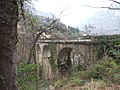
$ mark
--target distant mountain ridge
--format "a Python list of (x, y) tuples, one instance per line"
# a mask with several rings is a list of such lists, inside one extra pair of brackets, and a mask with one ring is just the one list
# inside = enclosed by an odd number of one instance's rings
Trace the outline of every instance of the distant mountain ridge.
[[(104, 9), (106, 10), (102, 10), (96, 13), (92, 16), (89, 16), (91, 17), (85, 19), (81, 22), (80, 22), (79, 26), (79, 30), (83, 32), (85, 31), (83, 27), (86, 25), (90, 24), (94, 26), (95, 28), (91, 33), (95, 35), (107, 35), (116, 34), (120, 34), (120, 11), (116, 11), (108, 10)], [(53, 14), (49, 12), (46, 12), (40, 11), (36, 13), (38, 14), (37, 15), (45, 17), (53, 18), (54, 14)]]
[(53, 18), (53, 16), (55, 16), (53, 13), (49, 12), (39, 11), (41, 10), (37, 11), (36, 9), (31, 11), (35, 14), (33, 15), (36, 15), (46, 17)]
[(80, 30), (84, 31), (83, 26), (86, 25), (90, 24), (96, 27), (92, 32), (92, 33), (105, 34), (109, 35), (112, 34), (120, 34), (120, 11), (116, 11), (104, 10), (100, 10), (102, 11), (98, 12), (91, 17), (88, 18), (84, 20), (83, 21), (80, 25)]

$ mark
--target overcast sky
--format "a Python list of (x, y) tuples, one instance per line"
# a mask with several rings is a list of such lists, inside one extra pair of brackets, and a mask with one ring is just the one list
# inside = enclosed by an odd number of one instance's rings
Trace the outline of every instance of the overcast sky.
[[(66, 24), (69, 25), (76, 27), (78, 26), (80, 21), (82, 21), (82, 19), (87, 18), (99, 11), (102, 9), (94, 8), (90, 8), (82, 6), (83, 5), (96, 6), (94, 7), (105, 6), (110, 6), (111, 2), (108, 0), (38, 0), (37, 2), (35, 1), (33, 2), (34, 6), (38, 11), (49, 12), (53, 13), (57, 18), (61, 12), (61, 11), (65, 10), (64, 11), (61, 15), (62, 18), (61, 21)], [(117, 0), (119, 1), (120, 1), (120, 0)]]

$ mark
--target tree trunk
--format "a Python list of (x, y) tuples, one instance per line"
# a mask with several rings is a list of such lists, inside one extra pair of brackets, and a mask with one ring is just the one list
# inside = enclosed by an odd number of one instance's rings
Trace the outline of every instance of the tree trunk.
[(17, 34), (17, 30), (18, 14), (18, 9), (17, 0), (0, 0), (0, 90), (17, 90), (16, 79), (15, 80), (16, 76), (15, 71), (16, 64), (16, 60), (15, 56), (16, 52)]

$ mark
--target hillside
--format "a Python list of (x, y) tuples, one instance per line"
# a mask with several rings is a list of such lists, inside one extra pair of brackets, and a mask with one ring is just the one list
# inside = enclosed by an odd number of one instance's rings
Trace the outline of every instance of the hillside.
[[(82, 35), (79, 34), (79, 30), (80, 29), (69, 26), (66, 25), (60, 21), (55, 25), (55, 28), (54, 28), (46, 33), (46, 34), (51, 35), (51, 39), (76, 39), (80, 37)], [(51, 18), (43, 16), (39, 16), (40, 22), (40, 24), (44, 26), (48, 26), (53, 20), (53, 18)]]

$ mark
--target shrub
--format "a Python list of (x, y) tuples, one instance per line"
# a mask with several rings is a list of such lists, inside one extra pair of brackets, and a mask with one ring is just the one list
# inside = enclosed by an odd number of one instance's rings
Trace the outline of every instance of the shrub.
[(36, 87), (35, 83), (36, 84), (37, 77), (36, 73), (37, 65), (35, 64), (22, 64), (18, 66), (17, 71), (17, 79), (19, 86), (21, 90), (35, 90), (35, 85)]
[(103, 67), (100, 65), (96, 65), (92, 67), (87, 71), (84, 73), (87, 74), (87, 78), (102, 79), (102, 75), (105, 71), (104, 67)]
[(70, 82), (74, 84), (75, 86), (79, 86), (77, 85), (81, 86), (84, 85), (85, 81), (80, 79), (80, 77), (78, 76), (74, 76), (76, 77), (71, 77)]
[(79, 64), (77, 68), (78, 68), (78, 71), (82, 71), (86, 70), (86, 66), (83, 64)]
[(120, 73), (115, 74), (113, 76), (113, 80), (114, 82), (112, 83), (118, 83), (120, 86)]
[(54, 86), (57, 88), (59, 88), (67, 84), (68, 80), (67, 78), (63, 78), (61, 79), (60, 79), (54, 83)]
[(93, 66), (89, 69), (83, 72), (82, 74), (82, 78), (87, 79), (93, 79), (91, 78), (96, 79), (100, 79), (108, 82), (109, 81), (113, 83), (114, 82), (115, 83), (119, 83), (120, 81), (120, 65), (115, 63), (113, 60), (105, 60)]

